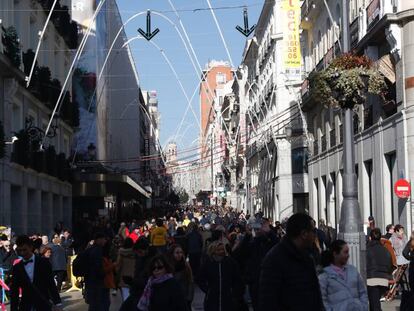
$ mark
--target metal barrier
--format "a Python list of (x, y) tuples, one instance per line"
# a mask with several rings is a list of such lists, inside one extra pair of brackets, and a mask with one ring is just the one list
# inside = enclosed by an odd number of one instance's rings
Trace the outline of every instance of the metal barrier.
[(73, 261), (75, 260), (76, 256), (76, 255), (72, 256), (69, 256), (68, 260), (67, 271), (68, 278), (70, 278), (71, 287), (66, 291), (66, 293), (74, 291), (81, 291), (81, 287), (80, 289), (77, 285), (81, 282), (81, 278), (75, 277), (72, 272), (73, 272), (72, 269)]

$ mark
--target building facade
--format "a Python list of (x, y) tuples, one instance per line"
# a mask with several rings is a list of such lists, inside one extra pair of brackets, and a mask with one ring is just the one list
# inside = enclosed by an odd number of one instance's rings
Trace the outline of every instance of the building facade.
[(210, 61), (203, 71), (200, 86), (200, 106), (201, 120), (200, 145), (201, 163), (200, 161), (201, 190), (214, 192), (214, 189), (211, 189), (215, 182), (214, 172), (213, 174), (210, 166), (214, 166), (214, 159), (216, 152), (215, 148), (220, 141), (224, 136), (221, 131), (221, 125), (216, 126), (217, 122), (221, 121), (219, 116), (223, 100), (225, 94), (217, 95), (233, 77), (233, 70), (228, 62), (220, 61)]
[[(149, 126), (146, 106), (134, 60), (128, 45), (123, 45), (127, 40), (119, 10), (115, 0), (107, 0), (92, 25), (92, 30), (76, 68), (73, 80), (75, 94), (80, 107), (80, 129), (76, 134), (74, 162), (78, 168), (74, 174), (74, 217), (80, 224), (84, 218), (95, 219), (99, 216), (109, 217), (114, 221), (120, 221), (133, 215), (138, 215), (144, 209), (151, 206), (152, 193), (146, 178), (147, 161), (141, 161), (142, 157), (150, 152), (149, 147), (145, 145)], [(72, 11), (75, 20), (80, 24), (82, 36), (86, 35), (88, 27), (97, 7), (95, 1), (73, 2)]]
[(282, 8), (282, 3), (277, 1), (266, 1), (258, 21), (254, 37), (248, 41), (244, 53), (241, 67), (245, 76), (244, 91), (247, 127), (246, 134), (246, 201), (247, 211), (252, 214), (261, 211), (268, 217), (274, 220), (280, 220), (296, 212), (308, 212), (308, 206), (307, 167), (306, 163), (307, 145), (304, 134), (302, 118), (298, 108), (298, 94), (300, 86), (300, 80), (293, 80), (285, 75), (284, 57), (286, 46), (287, 32), (282, 22), (286, 13)]
[[(414, 24), (413, 20), (414, 6), (410, 1), (356, 1), (350, 1), (349, 16), (351, 49), (360, 55), (365, 54), (374, 61), (376, 66), (385, 78), (387, 85), (387, 93), (384, 101), (376, 96), (368, 96), (366, 104), (356, 109), (354, 113), (355, 169), (358, 181), (358, 199), (363, 220), (366, 224), (369, 216), (374, 216), (377, 226), (384, 230), (386, 225), (402, 223), (410, 233), (412, 225), (412, 207), (410, 200), (400, 199), (394, 193), (394, 183), (401, 178), (410, 180), (413, 176), (411, 131), (414, 127), (412, 116), (414, 63), (413, 48)], [(322, 107), (309, 99), (309, 83), (306, 78), (301, 87), (302, 107), (306, 113), (312, 148), (309, 165), (310, 213), (315, 219), (322, 219), (337, 227), (339, 223), (343, 187), (342, 180), (342, 130), (342, 110)], [(303, 67), (306, 76), (312, 72), (322, 70), (328, 66), (331, 61), (341, 53), (340, 39), (341, 35), (342, 15), (341, 1), (304, 1), (302, 5), (302, 37)]]
[(68, 92), (61, 106), (59, 117), (53, 121), (51, 129), (45, 138), (45, 131), (67, 72), (72, 61), (78, 38), (78, 25), (70, 20), (70, 2), (61, 0), (57, 7), (60, 11), (51, 20), (46, 30), (30, 86), (26, 88), (26, 81), (30, 71), (39, 37), (38, 31), (42, 29), (47, 17), (48, 6), (40, 1), (19, 0), (5, 0), (0, 2), (1, 37), (0, 48), (0, 118), (7, 142), (5, 155), (0, 161), (0, 221), (2, 225), (9, 226), (16, 234), (41, 232), (49, 233), (57, 222), (61, 222), (70, 227), (72, 219), (72, 187), (69, 181), (69, 167), (68, 162), (75, 128), (78, 124), (78, 107), (71, 93), (71, 82), (67, 88)]

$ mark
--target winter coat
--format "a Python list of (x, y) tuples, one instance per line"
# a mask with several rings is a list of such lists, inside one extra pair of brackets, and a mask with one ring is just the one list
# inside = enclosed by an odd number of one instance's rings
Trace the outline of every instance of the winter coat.
[(72, 238), (70, 237), (67, 238), (67, 239), (64, 237), (62, 237), (61, 245), (65, 250), (66, 256), (67, 258), (74, 255), (74, 251), (73, 246), (74, 242)]
[(346, 275), (345, 280), (334, 270), (332, 266), (325, 267), (322, 274), (319, 277), (320, 284), (323, 301), (326, 311), (368, 311), (368, 299), (366, 287), (359, 273), (355, 267), (348, 264), (345, 268), (345, 273)]
[(230, 257), (224, 257), (221, 261), (217, 261), (209, 257), (207, 257), (200, 269), (198, 279), (198, 284), (201, 290), (206, 294), (204, 300), (204, 311), (233, 311), (237, 302), (243, 294), (243, 288), (237, 263)]
[(117, 263), (117, 271), (120, 278), (119, 286), (122, 287), (128, 287), (128, 285), (124, 282), (123, 277), (125, 276), (130, 277), (134, 277), (135, 267), (135, 254), (131, 248), (130, 249), (120, 248)]
[(266, 255), (269, 251), (278, 241), (277, 237), (274, 232), (268, 232), (270, 233), (261, 236), (253, 237), (249, 234), (245, 235), (239, 245), (234, 250), (232, 255), (238, 262), (241, 267), (243, 267), (244, 273), (241, 273), (245, 276), (247, 284), (253, 284), (258, 285), (259, 280), (260, 276), (260, 272), (261, 264)]
[(173, 277), (161, 283), (153, 285), (152, 290), (150, 301), (149, 311), (187, 311), (186, 301), (180, 289), (178, 282)]
[(266, 256), (263, 261), (260, 274), (259, 287), (259, 311), (277, 311), (281, 310), (298, 311), (309, 310), (316, 311), (320, 311), (324, 309), (317, 276), (313, 260), (308, 253), (300, 252), (290, 240), (285, 237), (282, 241), (272, 248)]
[(378, 278), (390, 280), (392, 279), (392, 274), (393, 266), (391, 256), (386, 248), (382, 245), (380, 241), (369, 241), (367, 245), (366, 257), (367, 275), (367, 279), (374, 278)]
[(103, 260), (103, 267), (105, 275), (104, 278), (104, 287), (107, 288), (112, 289), (116, 288), (115, 281), (114, 273), (115, 271), (115, 266), (113, 262), (108, 258), (104, 257)]
[(174, 278), (177, 280), (181, 287), (183, 294), (187, 302), (192, 302), (194, 297), (194, 287), (192, 274), (190, 265), (185, 261), (183, 265), (183, 267), (179, 267), (176, 265), (174, 274)]
[(64, 248), (60, 245), (53, 245), (52, 248), (52, 254), (51, 258), (52, 270), (55, 271), (66, 271), (67, 269), (67, 265), (66, 252)]
[(187, 243), (188, 247), (187, 249), (189, 254), (200, 253), (202, 252), (203, 246), (203, 240), (201, 234), (196, 230), (192, 230), (191, 232), (187, 234)]
[(403, 251), (403, 255), (406, 259), (410, 261), (409, 270), (409, 284), (411, 289), (413, 289), (414, 287), (414, 250), (411, 249), (411, 241), (408, 241)]
[(391, 255), (392, 263), (394, 267), (397, 267), (397, 261), (396, 257), (392, 244), (390, 240), (385, 238), (381, 238), (380, 242), (387, 250), (390, 254)]
[(404, 236), (401, 238), (400, 239), (396, 233), (394, 233), (391, 237), (390, 239), (396, 255), (397, 261), (397, 265), (409, 264), (409, 261), (405, 259), (402, 253), (407, 241), (406, 237)]

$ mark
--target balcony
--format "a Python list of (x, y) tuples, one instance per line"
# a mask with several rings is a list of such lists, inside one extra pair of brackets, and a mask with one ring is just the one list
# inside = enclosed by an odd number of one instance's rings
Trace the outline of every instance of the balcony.
[(330, 132), (330, 146), (331, 148), (335, 146), (336, 146), (336, 136), (335, 129), (331, 129)]

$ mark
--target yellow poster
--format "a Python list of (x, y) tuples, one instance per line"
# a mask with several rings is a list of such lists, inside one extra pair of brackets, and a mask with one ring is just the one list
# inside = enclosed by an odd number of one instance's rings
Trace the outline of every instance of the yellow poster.
[(283, 61), (285, 70), (285, 74), (291, 79), (300, 79), (301, 63), (300, 41), (299, 34), (300, 16), (301, 12), (300, 7), (300, 0), (283, 0), (282, 5), (283, 27), (284, 55)]

